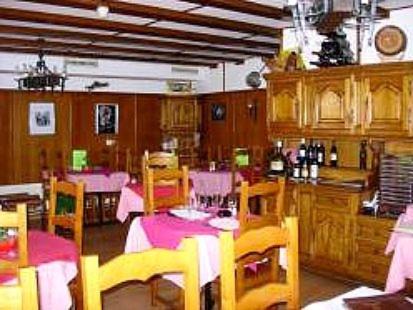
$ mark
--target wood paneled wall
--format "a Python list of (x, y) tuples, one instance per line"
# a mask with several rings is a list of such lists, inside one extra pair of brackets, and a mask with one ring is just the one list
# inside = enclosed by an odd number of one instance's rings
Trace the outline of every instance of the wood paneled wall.
[[(45, 151), (49, 168), (59, 167), (59, 154), (63, 154), (63, 159), (69, 162), (71, 149), (82, 148), (88, 151), (92, 164), (98, 165), (102, 159), (102, 153), (117, 150), (122, 154), (128, 148), (139, 157), (145, 149), (156, 150), (160, 149), (161, 137), (160, 123), (161, 115), (161, 95), (119, 94), (115, 93), (35, 92), (0, 90), (0, 146), (2, 150), (0, 154), (0, 184), (8, 184), (40, 181), (40, 152)], [(29, 102), (55, 102), (56, 134), (52, 135), (33, 136), (29, 134)], [(119, 133), (115, 135), (96, 135), (95, 130), (95, 107), (96, 103), (119, 103)], [(114, 142), (111, 146), (106, 144), (108, 140)]]
[[(201, 96), (200, 100), (202, 107), (202, 127), (201, 144), (204, 155), (209, 147), (212, 151), (221, 145), (223, 148), (224, 157), (229, 158), (231, 153), (232, 148), (237, 147), (268, 146), (267, 130), (266, 123), (266, 90), (250, 90), (246, 91), (242, 91), (219, 93), (209, 94)], [(220, 121), (212, 120), (212, 105), (219, 104), (225, 106), (226, 112), (225, 120)]]

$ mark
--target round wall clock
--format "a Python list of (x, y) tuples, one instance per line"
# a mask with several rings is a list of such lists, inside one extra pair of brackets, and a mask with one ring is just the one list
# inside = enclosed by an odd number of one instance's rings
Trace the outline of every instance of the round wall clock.
[(375, 37), (375, 46), (378, 52), (386, 56), (393, 56), (398, 54), (402, 52), (406, 49), (407, 39), (406, 35), (402, 29), (396, 26), (390, 25), (392, 26), (386, 26), (380, 29), (377, 33)]

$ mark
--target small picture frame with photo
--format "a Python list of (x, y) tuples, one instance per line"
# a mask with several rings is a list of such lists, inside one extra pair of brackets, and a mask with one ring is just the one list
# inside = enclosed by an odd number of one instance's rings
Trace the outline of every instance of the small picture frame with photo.
[(56, 127), (55, 120), (55, 110), (54, 103), (46, 102), (33, 102), (29, 104), (29, 131), (30, 135), (51, 135), (55, 134), (56, 130), (55, 125)]
[(118, 127), (119, 111), (118, 104), (97, 104), (95, 112), (95, 130), (96, 134), (118, 134)]
[(211, 117), (213, 121), (224, 121), (226, 117), (226, 109), (225, 105), (221, 104), (213, 104), (211, 108)]

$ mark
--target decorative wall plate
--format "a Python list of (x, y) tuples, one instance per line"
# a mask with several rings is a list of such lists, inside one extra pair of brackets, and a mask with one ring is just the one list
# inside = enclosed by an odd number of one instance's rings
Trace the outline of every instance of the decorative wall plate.
[(402, 52), (406, 49), (407, 42), (407, 38), (405, 33), (402, 29), (398, 27), (393, 25), (389, 25), (382, 28), (378, 31), (375, 37), (375, 46), (378, 52), (386, 56), (393, 56), (398, 54)]

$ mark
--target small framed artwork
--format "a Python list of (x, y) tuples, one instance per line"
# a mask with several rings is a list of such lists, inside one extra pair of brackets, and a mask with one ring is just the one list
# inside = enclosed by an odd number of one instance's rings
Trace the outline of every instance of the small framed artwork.
[(55, 134), (55, 112), (54, 103), (32, 102), (29, 106), (29, 131), (30, 135), (51, 135)]
[(118, 119), (119, 117), (118, 104), (97, 104), (95, 114), (95, 129), (97, 134), (118, 134)]
[(226, 117), (226, 109), (225, 105), (221, 104), (213, 104), (211, 110), (211, 116), (213, 121), (224, 121)]

